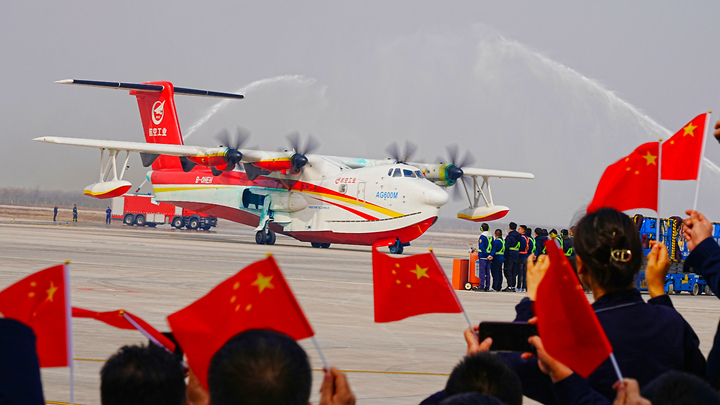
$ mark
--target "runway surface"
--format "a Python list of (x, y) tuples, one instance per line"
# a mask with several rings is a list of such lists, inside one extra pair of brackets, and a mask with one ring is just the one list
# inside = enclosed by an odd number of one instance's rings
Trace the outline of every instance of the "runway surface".
[[(273, 254), (313, 327), (326, 357), (332, 365), (345, 371), (360, 404), (416, 404), (429, 395), (442, 389), (452, 368), (463, 356), (466, 348), (462, 333), (468, 324), (462, 314), (430, 314), (386, 324), (374, 324), (373, 318), (371, 252), (369, 247), (334, 245), (328, 249), (315, 249), (290, 238), (279, 236), (275, 246), (257, 246), (250, 228), (219, 228), (211, 233), (171, 229), (167, 226), (154, 229), (100, 224), (56, 225), (49, 222), (0, 218), (0, 258), (2, 262), (0, 289), (5, 287), (38, 270), (70, 260), (72, 305), (99, 311), (125, 309), (141, 317), (161, 331), (169, 330), (165, 317), (186, 306), (250, 263), (263, 258), (269, 251)], [(99, 371), (104, 361), (122, 345), (146, 342), (138, 332), (117, 329), (91, 319), (73, 319), (75, 370), (75, 402), (81, 404), (99, 404)], [(700, 336), (703, 353), (709, 352), (720, 314), (720, 302), (714, 297), (682, 295), (673, 296), (674, 304)], [(514, 306), (524, 296), (519, 293), (492, 293), (459, 291), (458, 295), (474, 324), (484, 320), (513, 320)], [(405, 254), (425, 253), (431, 245), (449, 277), (453, 258), (467, 258), (467, 243), (475, 243), (476, 236), (429, 232), (406, 249)], [(69, 372), (67, 368), (42, 369), (45, 397), (48, 403), (69, 403)], [(300, 342), (311, 358), (314, 374), (312, 403), (318, 403), (322, 364), (310, 339)]]

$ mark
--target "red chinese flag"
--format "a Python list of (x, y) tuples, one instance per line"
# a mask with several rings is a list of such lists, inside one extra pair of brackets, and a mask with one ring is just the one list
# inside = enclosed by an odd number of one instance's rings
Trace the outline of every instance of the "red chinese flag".
[(537, 326), (539, 335), (548, 354), (569, 367), (585, 379), (612, 353), (612, 348), (567, 258), (554, 241), (546, 241), (546, 246), (550, 262), (550, 267), (538, 287), (534, 310), (537, 317)]
[(640, 146), (627, 156), (607, 167), (599, 182), (593, 199), (587, 209), (588, 213), (593, 212), (602, 207), (611, 207), (621, 211), (640, 208), (645, 208), (657, 211), (658, 199), (658, 160), (659, 142), (650, 142)]
[(253, 263), (220, 284), (203, 297), (167, 318), (173, 334), (187, 356), (189, 366), (206, 390), (209, 365), (213, 355), (231, 338), (241, 332), (251, 329), (270, 329), (287, 334), (296, 340), (313, 336), (314, 332), (272, 256), (266, 259)]
[(673, 136), (662, 144), (662, 149), (661, 180), (697, 180), (700, 165), (702, 157), (702, 146), (704, 141), (707, 121), (709, 113), (704, 113), (696, 117)]
[(6, 318), (14, 319), (23, 323), (31, 328), (37, 337), (36, 346), (40, 367), (65, 367), (70, 365), (71, 349), (70, 306), (68, 273), (65, 265), (59, 265), (35, 273), (0, 291), (0, 312)]
[(97, 312), (75, 307), (72, 307), (72, 317), (89, 318), (97, 320), (120, 329), (137, 330), (147, 337), (147, 338), (164, 347), (172, 353), (175, 349), (175, 345), (173, 342), (142, 319), (124, 310), (120, 310), (101, 312)]
[(418, 255), (407, 256), (396, 258), (378, 251), (376, 246), (373, 246), (373, 280), (375, 323), (398, 321), (411, 316), (430, 313), (459, 313), (463, 311), (462, 307), (446, 275), (432, 252)]

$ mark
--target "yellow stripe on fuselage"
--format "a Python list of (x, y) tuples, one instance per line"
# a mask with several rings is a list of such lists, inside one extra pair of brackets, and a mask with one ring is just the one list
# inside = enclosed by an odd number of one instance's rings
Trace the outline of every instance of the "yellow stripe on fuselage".
[[(334, 195), (315, 191), (305, 190), (292, 190), (293, 192), (306, 193), (333, 200), (365, 208), (372, 211), (394, 218), (400, 217), (406, 215), (401, 213), (388, 209), (366, 201), (364, 205), (360, 205), (356, 198), (336, 196)], [(192, 186), (174, 185), (170, 186), (158, 185), (154, 187), (156, 193), (183, 191), (200, 190), (212, 188), (216, 188), (227, 189), (241, 187), (243, 186), (223, 185), (202, 185)], [(268, 190), (288, 191), (283, 189), (278, 189), (264, 188)]]

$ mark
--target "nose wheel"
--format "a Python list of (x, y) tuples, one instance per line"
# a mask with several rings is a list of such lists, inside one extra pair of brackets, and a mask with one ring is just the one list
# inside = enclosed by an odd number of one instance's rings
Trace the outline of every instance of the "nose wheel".
[(267, 231), (267, 233), (261, 230), (261, 231), (256, 232), (256, 234), (255, 239), (257, 244), (264, 245), (262, 244), (269, 245), (274, 245), (276, 241), (276, 234), (272, 231)]

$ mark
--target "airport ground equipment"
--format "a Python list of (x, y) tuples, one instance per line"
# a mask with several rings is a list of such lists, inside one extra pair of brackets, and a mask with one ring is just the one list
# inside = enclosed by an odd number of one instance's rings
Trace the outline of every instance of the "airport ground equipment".
[(206, 231), (213, 227), (217, 226), (217, 218), (203, 213), (190, 210), (161, 202), (157, 202), (153, 196), (149, 194), (127, 194), (113, 198), (112, 211), (112, 219), (121, 221), (129, 226), (133, 225), (155, 227), (159, 224), (169, 224), (178, 229), (186, 228), (193, 230), (200, 229)]
[[(633, 219), (640, 233), (644, 255), (648, 254), (657, 238), (657, 227), (660, 226), (660, 241), (667, 246), (671, 261), (671, 267), (665, 281), (665, 291), (669, 294), (678, 294), (682, 292), (688, 292), (693, 295), (703, 294), (711, 295), (712, 293), (706, 281), (692, 269), (684, 269), (684, 263), (689, 253), (683, 234), (683, 220), (679, 217), (661, 218), (658, 223), (658, 218), (646, 218), (641, 215), (635, 215)], [(637, 288), (641, 291), (647, 291), (647, 285), (644, 272), (640, 271), (636, 280)], [(713, 237), (717, 243), (720, 239), (720, 224), (713, 222)]]

